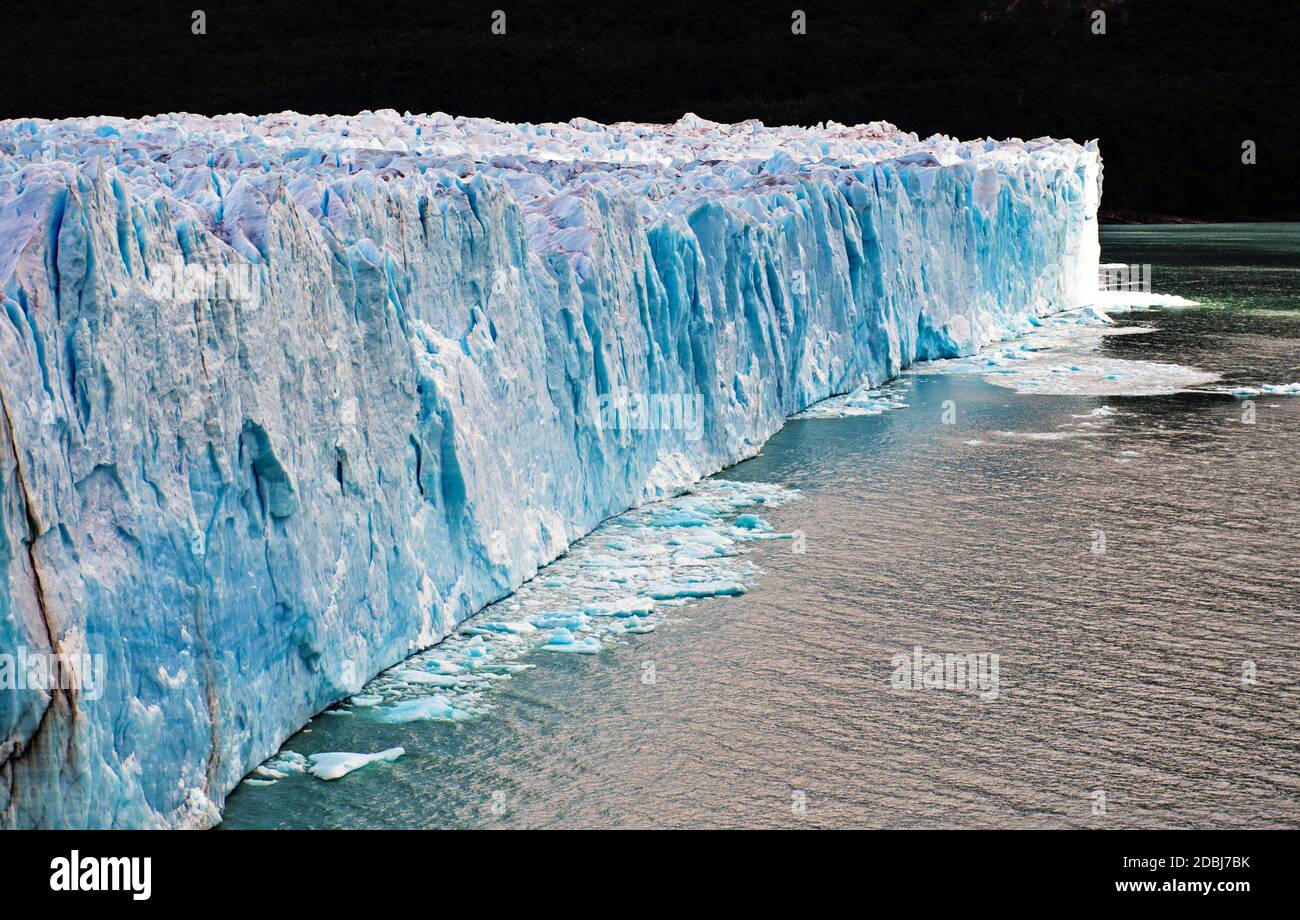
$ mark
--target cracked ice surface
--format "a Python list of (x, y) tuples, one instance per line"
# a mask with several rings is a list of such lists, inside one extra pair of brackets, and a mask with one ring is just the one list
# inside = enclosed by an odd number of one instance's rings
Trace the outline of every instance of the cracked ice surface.
[[(918, 138), (884, 123), (787, 128), (715, 124), (689, 115), (673, 125), (503, 124), (488, 120), (377, 111), (354, 116), (166, 117), (0, 121), (0, 651), (102, 655), (106, 677), (98, 693), (36, 687), (0, 691), (0, 826), (211, 825), (227, 792), (305, 721), (517, 587), (603, 520), (751, 455), (790, 416), (832, 395), (870, 392), (919, 359), (956, 357), (1027, 330), (1035, 318), (1095, 301), (1100, 157), (1094, 144)], [(600, 403), (631, 394), (699, 408), (698, 424), (605, 422)], [(554, 627), (546, 645), (582, 654), (589, 635)], [(440, 711), (435, 701), (399, 712), (414, 719)]]

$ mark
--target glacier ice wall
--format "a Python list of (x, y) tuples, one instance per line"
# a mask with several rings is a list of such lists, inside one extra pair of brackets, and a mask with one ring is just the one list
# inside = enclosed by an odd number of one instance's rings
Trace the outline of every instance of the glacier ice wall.
[[(1094, 143), (921, 139), (883, 123), (806, 129), (717, 124), (688, 115), (674, 125), (512, 124), (385, 111), (350, 117), (283, 115), (0, 121), (0, 826), (201, 826), (215, 822), (226, 793), (313, 714), (511, 590), (603, 519), (751, 455), (792, 414), (825, 397), (889, 378), (916, 360), (960, 355), (1026, 327), (1035, 316), (1084, 304), (1096, 289), (1101, 162)], [(601, 409), (639, 395), (686, 396), (702, 408), (698, 425), (645, 425)], [(18, 669), (43, 655), (99, 662), (101, 677), (46, 686)]]

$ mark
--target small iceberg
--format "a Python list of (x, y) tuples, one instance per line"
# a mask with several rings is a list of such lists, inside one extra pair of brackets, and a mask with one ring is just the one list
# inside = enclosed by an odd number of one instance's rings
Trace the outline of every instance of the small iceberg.
[(650, 596), (658, 600), (668, 600), (682, 598), (696, 599), (719, 596), (740, 596), (748, 590), (738, 582), (726, 579), (713, 579), (713, 580), (678, 582), (663, 582), (650, 587)]
[(458, 721), (470, 718), (473, 714), (466, 710), (457, 708), (452, 704), (448, 697), (442, 694), (436, 694), (401, 701), (379, 713), (380, 720), (388, 723), (399, 724), (420, 721)]
[[(587, 606), (585, 612), (588, 616), (603, 617), (614, 617), (623, 618), (646, 615), (654, 612), (655, 602), (654, 598), (633, 596), (606, 603), (594, 603)], [(569, 624), (556, 624), (564, 627)]]
[(564, 628), (560, 628), (553, 631), (547, 642), (539, 648), (544, 651), (583, 654), (597, 654), (603, 649), (599, 640), (594, 637), (576, 638), (570, 630)]
[(395, 747), (371, 754), (344, 752), (331, 752), (308, 755), (307, 760), (311, 762), (306, 771), (321, 780), (336, 780), (371, 763), (378, 762), (392, 762), (406, 753), (403, 747)]
[(1239, 398), (1244, 398), (1262, 395), (1300, 395), (1300, 382), (1294, 382), (1289, 384), (1261, 384), (1257, 386), (1241, 386), (1231, 390), (1230, 395)]

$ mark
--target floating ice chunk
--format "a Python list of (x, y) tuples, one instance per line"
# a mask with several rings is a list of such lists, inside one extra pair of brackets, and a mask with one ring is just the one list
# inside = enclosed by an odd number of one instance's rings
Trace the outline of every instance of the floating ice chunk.
[[(1086, 306), (1075, 312), (1074, 316), (1077, 322), (1086, 325), (1109, 325), (1112, 321), (1104, 310), (1093, 306)], [(1176, 300), (1181, 300), (1181, 298), (1173, 298)]]
[(865, 385), (847, 394), (829, 397), (794, 415), (794, 419), (834, 419), (861, 416), (876, 416), (888, 411), (907, 407), (903, 397), (907, 389), (908, 381), (900, 380), (875, 389)]
[(540, 629), (552, 629), (563, 628), (571, 630), (577, 630), (587, 625), (590, 621), (590, 616), (585, 613), (553, 613), (537, 616), (533, 622)]
[(1137, 291), (1099, 291), (1096, 297), (1096, 307), (1106, 313), (1122, 313), (1135, 310), (1152, 309), (1183, 308), (1199, 306), (1199, 302), (1176, 295)]
[(1077, 439), (1094, 438), (1102, 436), (1100, 432), (1081, 430), (1060, 430), (1056, 431), (1036, 432), (1004, 431), (994, 432), (1001, 437), (1009, 439), (1037, 442), (1056, 442)]
[(742, 514), (736, 518), (733, 524), (734, 527), (746, 530), (762, 532), (767, 532), (772, 530), (771, 524), (754, 514)]
[(507, 633), (515, 635), (523, 635), (536, 631), (537, 627), (528, 621), (518, 620), (503, 622), (482, 622), (477, 625), (482, 629), (492, 632)]
[(726, 579), (713, 579), (715, 580), (668, 582), (658, 583), (650, 587), (650, 595), (654, 598), (660, 600), (679, 598), (703, 598), (717, 596), (740, 596), (748, 590), (738, 582)]
[(303, 773), (309, 768), (309, 762), (306, 757), (292, 750), (283, 749), (259, 768), (259, 773), (263, 768), (268, 772), (259, 774), (273, 778), (283, 778), (289, 773)]
[(1262, 395), (1300, 395), (1300, 382), (1286, 384), (1259, 384), (1255, 386), (1239, 386), (1228, 391), (1230, 395), (1239, 398), (1244, 398)]
[(474, 636), (463, 649), (463, 656), (465, 665), (471, 668), (481, 667), (494, 659), (493, 654), (484, 643), (483, 636)]
[(623, 598), (609, 603), (598, 603), (589, 605), (584, 612), (592, 616), (619, 617), (627, 617), (644, 615), (653, 612), (655, 604), (654, 599), (647, 597), (639, 597), (635, 596)]
[(448, 675), (441, 675), (422, 668), (403, 668), (395, 671), (392, 676), (397, 680), (408, 683), (431, 685), (436, 685), (448, 679), (453, 680), (455, 678)]
[(429, 658), (424, 664), (424, 669), (443, 675), (452, 675), (464, 673), (464, 668), (453, 662), (438, 658)]
[(1085, 356), (1069, 364), (1048, 365), (1042, 362), (1029, 362), (1008, 373), (984, 376), (987, 382), (1021, 392), (1050, 395), (1122, 396), (1165, 395), (1215, 382), (1218, 374), (1169, 363)]
[(687, 511), (680, 511), (674, 510), (652, 516), (649, 522), (649, 526), (660, 527), (702, 527), (711, 524), (710, 518), (704, 515)]
[(684, 564), (690, 560), (709, 560), (720, 556), (727, 555), (729, 551), (725, 548), (701, 543), (683, 541), (677, 552), (677, 563)]
[(371, 754), (344, 752), (334, 752), (313, 754), (308, 756), (311, 766), (306, 770), (312, 775), (323, 780), (336, 780), (371, 763), (380, 762), (392, 762), (406, 753), (403, 747), (395, 747)]
[(417, 721), (458, 721), (470, 718), (473, 714), (468, 711), (456, 708), (444, 694), (435, 694), (431, 696), (419, 697), (399, 702), (379, 713), (379, 717), (382, 721), (392, 723), (407, 723)]
[(545, 651), (586, 654), (597, 654), (603, 649), (599, 640), (594, 637), (577, 638), (567, 629), (561, 628), (553, 631), (546, 643), (539, 648)]
[(734, 545), (735, 541), (715, 530), (707, 529), (694, 529), (669, 539), (667, 543), (671, 546), (678, 546), (689, 544), (717, 549), (723, 549)]
[(467, 679), (461, 675), (444, 674), (432, 672), (424, 669), (406, 669), (398, 673), (398, 678), (409, 684), (414, 684), (432, 687), (445, 688), (452, 688)]

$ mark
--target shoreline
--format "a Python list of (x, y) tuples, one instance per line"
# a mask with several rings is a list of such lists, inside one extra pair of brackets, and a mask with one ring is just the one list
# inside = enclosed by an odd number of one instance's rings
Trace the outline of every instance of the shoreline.
[(1097, 218), (1100, 225), (1196, 225), (1256, 223), (1287, 223), (1300, 222), (1300, 214), (1268, 216), (1236, 215), (1218, 215), (1206, 217), (1194, 217), (1139, 211), (1118, 210), (1114, 211), (1099, 212)]

